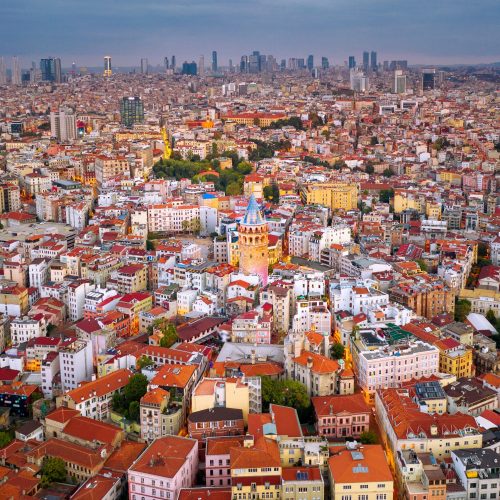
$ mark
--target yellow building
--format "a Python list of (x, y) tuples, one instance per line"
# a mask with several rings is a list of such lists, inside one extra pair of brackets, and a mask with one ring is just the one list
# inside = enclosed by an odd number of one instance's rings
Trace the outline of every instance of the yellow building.
[(421, 205), (423, 201), (425, 204), (425, 199), (421, 199), (419, 193), (417, 192), (405, 190), (400, 190), (396, 189), (394, 195), (394, 213), (400, 213), (406, 210), (411, 209), (417, 210), (419, 213), (423, 213), (426, 207)]
[(385, 499), (389, 500), (393, 498), (394, 484), (393, 477), (388, 465), (387, 458), (381, 445), (365, 445), (357, 450), (343, 450), (329, 458), (329, 473), (331, 489), (331, 499), (338, 500), (348, 498), (354, 499), (373, 500)]
[(472, 375), (473, 358), (472, 353), (472, 348), (464, 346), (457, 341), (451, 338), (436, 341), (435, 346), (439, 348), (440, 352), (439, 365), (439, 371), (442, 373), (448, 373), (454, 375), (458, 378), (463, 377), (471, 377)]
[(248, 415), (250, 411), (250, 402), (251, 392), (249, 384), (237, 378), (230, 379), (218, 378), (203, 378), (193, 390), (191, 404), (191, 412), (195, 412), (213, 408), (222, 404), (227, 408), (240, 409), (242, 410), (245, 426), (248, 422)]
[(221, 120), (227, 120), (232, 121), (239, 124), (243, 124), (249, 126), (253, 125), (257, 125), (261, 127), (267, 127), (276, 121), (286, 119), (286, 114), (261, 113), (249, 113), (229, 114), (221, 116)]
[(345, 210), (352, 210), (357, 208), (358, 198), (358, 187), (356, 183), (334, 182), (327, 182), (323, 183), (318, 183), (308, 184), (301, 186), (300, 191), (301, 198), (304, 204), (318, 204), (326, 206), (334, 210), (342, 209)]
[(427, 201), (426, 204), (425, 210), (427, 219), (437, 220), (441, 220), (441, 203), (431, 202)]
[(273, 440), (262, 437), (254, 442), (252, 436), (247, 436), (244, 441), (244, 446), (231, 448), (230, 453), (231, 475), (231, 491), (233, 499), (268, 499), (273, 500), (281, 498), (282, 470), (279, 455), (278, 444)]

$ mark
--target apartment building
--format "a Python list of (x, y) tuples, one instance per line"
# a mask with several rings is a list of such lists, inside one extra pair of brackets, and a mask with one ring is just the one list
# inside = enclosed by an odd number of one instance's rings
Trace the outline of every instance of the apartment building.
[(198, 441), (176, 436), (166, 436), (152, 442), (144, 452), (136, 459), (127, 472), (127, 478), (129, 486), (129, 500), (141, 500), (145, 498), (152, 500), (176, 499), (181, 488), (188, 488), (194, 484), (198, 468)]
[(64, 392), (74, 389), (82, 382), (90, 380), (93, 374), (93, 363), (92, 342), (90, 341), (72, 339), (70, 342), (66, 343), (59, 349), (60, 363), (60, 370), (62, 390)]
[(57, 399), (57, 407), (65, 407), (78, 410), (84, 416), (100, 420), (107, 420), (110, 415), (112, 398), (115, 392), (123, 390), (132, 375), (131, 371), (127, 369), (119, 369), (98, 379), (93, 380), (67, 392)]

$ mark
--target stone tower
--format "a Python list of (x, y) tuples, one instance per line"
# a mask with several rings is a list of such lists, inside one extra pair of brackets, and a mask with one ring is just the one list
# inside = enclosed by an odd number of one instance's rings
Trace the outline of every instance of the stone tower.
[(246, 274), (256, 274), (260, 276), (263, 286), (267, 285), (269, 260), (268, 255), (268, 227), (263, 217), (253, 194), (252, 194), (249, 201), (244, 218), (238, 229), (239, 259), (240, 270)]

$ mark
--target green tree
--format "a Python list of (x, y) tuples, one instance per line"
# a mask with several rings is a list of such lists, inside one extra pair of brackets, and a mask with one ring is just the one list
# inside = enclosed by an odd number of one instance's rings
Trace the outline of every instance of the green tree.
[(149, 240), (146, 240), (146, 250), (149, 251), (153, 251), (155, 249), (153, 241)]
[(12, 441), (13, 441), (14, 437), (13, 433), (9, 431), (0, 431), (0, 448), (4, 448), (6, 446)]
[(496, 328), (497, 324), (497, 319), (492, 309), (489, 309), (487, 312), (485, 318), (489, 321), (492, 326)]
[(383, 176), (388, 178), (393, 176), (395, 174), (388, 168), (383, 171)]
[(44, 488), (48, 486), (54, 482), (62, 482), (66, 480), (67, 473), (66, 469), (66, 465), (64, 461), (57, 457), (45, 457), (43, 461), (41, 472), (41, 486)]
[(128, 417), (130, 420), (139, 421), (140, 411), (140, 403), (137, 401), (133, 401), (129, 404), (128, 413)]
[(148, 356), (144, 355), (137, 360), (136, 367), (139, 370), (143, 369), (141, 368), (146, 368), (154, 365), (154, 364), (153, 360)]
[(422, 259), (417, 259), (416, 262), (417, 262), (419, 266), (422, 271), (426, 272), (428, 271), (428, 267), (426, 262)]
[(261, 377), (262, 385), (262, 396), (263, 410), (267, 412), (270, 404), (275, 404), (293, 407), (297, 410), (299, 416), (307, 414), (311, 407), (311, 403), (310, 398), (305, 387), (302, 383), (292, 380), (276, 380), (269, 377)]
[(483, 258), (488, 256), (488, 245), (483, 242), (480, 242), (478, 245), (478, 257), (483, 257)]
[(394, 196), (394, 191), (391, 189), (387, 190), (381, 190), (380, 193), (379, 198), (381, 202), (385, 203), (389, 203), (391, 198), (395, 197)]
[(456, 301), (455, 310), (455, 314), (454, 316), (456, 321), (463, 322), (464, 322), (471, 310), (471, 303), (469, 300), (465, 299), (457, 299)]
[(238, 195), (242, 193), (242, 187), (240, 183), (236, 182), (231, 182), (227, 187), (225, 191), (227, 196), (233, 196)]
[(376, 444), (378, 443), (378, 439), (377, 434), (373, 431), (364, 431), (360, 436), (360, 442), (363, 444)]
[(177, 328), (170, 322), (165, 329), (164, 327), (162, 330), (163, 335), (160, 340), (160, 347), (171, 347), (179, 340), (179, 336), (177, 334)]
[(378, 144), (379, 142), (377, 137), (376, 136), (372, 136), (370, 142), (372, 146), (374, 146)]
[(343, 359), (345, 351), (345, 347), (342, 344), (338, 343), (334, 343), (331, 347), (330, 351), (332, 359)]
[(129, 381), (125, 387), (123, 392), (125, 407), (128, 408), (131, 402), (135, 401), (139, 402), (142, 397), (146, 394), (147, 390), (148, 380), (146, 376), (140, 373), (136, 373), (130, 377)]
[(365, 168), (365, 172), (369, 174), (373, 174), (374, 172), (374, 167), (371, 163), (367, 163), (367, 164)]

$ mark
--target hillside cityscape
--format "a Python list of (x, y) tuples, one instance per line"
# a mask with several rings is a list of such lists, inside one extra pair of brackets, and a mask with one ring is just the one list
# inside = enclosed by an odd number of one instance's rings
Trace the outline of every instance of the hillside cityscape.
[(389, 57), (369, 47), (345, 60), (314, 54), (276, 56), (253, 49), (234, 60), (220, 58), (216, 49), (186, 60), (172, 53), (115, 67), (113, 54), (100, 56), (101, 65), (87, 66), (51, 54), (29, 64), (29, 56), (0, 56), (0, 498), (63, 500), (445, 500), (500, 499), (500, 63), (436, 65)]

